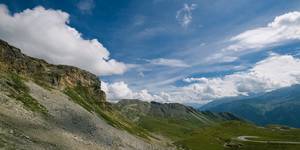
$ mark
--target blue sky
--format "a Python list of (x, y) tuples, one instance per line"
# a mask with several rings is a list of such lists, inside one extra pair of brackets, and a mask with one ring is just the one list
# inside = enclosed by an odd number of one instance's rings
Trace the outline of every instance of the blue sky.
[[(60, 10), (69, 14), (69, 21), (68, 25), (80, 32), (83, 39), (97, 39), (110, 53), (109, 57), (126, 64), (126, 71), (106, 74), (100, 77), (107, 85), (110, 90), (119, 90), (118, 86), (123, 86), (124, 90), (130, 90), (129, 98), (136, 98), (131, 95), (144, 95), (139, 93), (145, 89), (144, 93), (158, 96), (172, 93), (179, 94), (178, 88), (190, 86), (199, 80), (187, 82), (183, 79), (192, 78), (197, 79), (201, 78), (210, 79), (222, 78), (240, 72), (252, 72), (248, 69), (254, 68), (257, 63), (272, 57), (278, 57), (288, 55), (298, 60), (300, 44), (297, 37), (291, 40), (280, 38), (274, 42), (268, 41), (258, 46), (252, 46), (259, 43), (248, 43), (244, 36), (235, 40), (229, 40), (247, 31), (264, 27), (274, 21), (275, 17), (296, 11), (300, 11), (300, 1), (296, 0), (285, 1), (281, 0), (199, 0), (85, 0), (70, 0), (66, 1), (56, 0), (0, 0), (0, 3), (6, 5), (11, 14), (17, 13), (40, 6), (46, 9)], [(220, 98), (216, 96), (200, 96), (200, 98), (190, 98), (192, 99), (206, 102), (215, 98)], [(244, 46), (245, 50), (226, 51), (230, 45)], [(186, 102), (189, 98), (179, 98), (171, 96), (173, 101)], [(113, 91), (111, 98), (126, 98), (126, 93), (118, 96)], [(219, 96), (234, 96), (229, 94)]]

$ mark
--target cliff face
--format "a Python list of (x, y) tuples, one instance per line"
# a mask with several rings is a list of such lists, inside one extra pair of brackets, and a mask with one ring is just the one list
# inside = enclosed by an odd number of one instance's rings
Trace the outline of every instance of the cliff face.
[(53, 88), (57, 88), (62, 90), (68, 88), (75, 88), (79, 86), (85, 88), (89, 95), (91, 95), (96, 103), (103, 104), (105, 103), (105, 93), (101, 89), (101, 83), (96, 75), (92, 74), (88, 72), (75, 67), (62, 65), (54, 65), (50, 64), (43, 60), (30, 57), (22, 53), (21, 54), (21, 50), (10, 45), (7, 42), (0, 40), (0, 71), (8, 72), (12, 72), (17, 74), (26, 78), (30, 78), (36, 82)]

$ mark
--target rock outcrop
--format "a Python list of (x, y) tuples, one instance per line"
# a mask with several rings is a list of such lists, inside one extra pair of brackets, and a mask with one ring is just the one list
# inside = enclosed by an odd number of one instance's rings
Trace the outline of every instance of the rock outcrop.
[(74, 88), (78, 86), (81, 86), (86, 88), (89, 95), (91, 95), (95, 101), (101, 105), (105, 103), (105, 93), (101, 89), (101, 83), (98, 77), (95, 75), (81, 69), (75, 67), (62, 65), (54, 65), (50, 64), (43, 60), (31, 57), (21, 53), (21, 50), (10, 45), (7, 42), (0, 40), (0, 71), (6, 71), (13, 72), (19, 75), (32, 79), (37, 83), (46, 84), (46, 86), (50, 86), (56, 88), (62, 89), (69, 88)]

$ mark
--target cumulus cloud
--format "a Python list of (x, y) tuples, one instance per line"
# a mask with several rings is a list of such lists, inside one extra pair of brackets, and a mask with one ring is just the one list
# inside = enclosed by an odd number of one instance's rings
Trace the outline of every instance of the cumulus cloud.
[(255, 66), (247, 71), (235, 73), (230, 75), (227, 75), (221, 78), (190, 78), (184, 79), (185, 82), (192, 83), (182, 88), (183, 93), (188, 93), (190, 97), (194, 97), (194, 99), (203, 100), (208, 100), (230, 96), (247, 95), (251, 93), (256, 93), (269, 91), (284, 87), (290, 86), (294, 84), (300, 84), (300, 59), (294, 57), (290, 55), (282, 55), (272, 54), (270, 57), (257, 63)]
[(83, 13), (91, 13), (92, 11), (95, 7), (95, 5), (94, 0), (80, 0), (77, 4), (77, 8)]
[(291, 12), (278, 16), (271, 22), (266, 26), (264, 27), (257, 28), (243, 32), (231, 38), (230, 41), (234, 43), (226, 48), (227, 50), (240, 51), (248, 49), (256, 49), (263, 48), (267, 46), (271, 46), (279, 44), (293, 40), (299, 40), (300, 38), (300, 12), (296, 11), (295, 12)]
[(72, 65), (89, 71), (95, 74), (100, 75), (121, 74), (127, 70), (127, 66), (125, 64), (109, 58), (110, 52), (96, 39), (89, 40), (82, 38), (81, 33), (76, 30), (76, 29), (69, 26), (69, 14), (65, 12), (58, 10), (46, 9), (40, 6), (33, 9), (27, 9), (19, 13), (11, 14), (5, 5), (0, 5), (0, 38), (7, 41), (11, 44), (22, 49), (25, 54), (35, 57), (43, 59), (51, 63), (56, 64)]
[(162, 92), (160, 95), (150, 94), (147, 89), (145, 89), (138, 91), (134, 91), (131, 89), (129, 87), (125, 82), (121, 81), (120, 82), (108, 83), (102, 81), (101, 86), (102, 90), (106, 93), (109, 101), (113, 102), (118, 101), (121, 99), (138, 99), (146, 101), (156, 101), (165, 102), (169, 100), (169, 95), (166, 93)]
[(194, 4), (188, 5), (190, 4), (185, 4), (184, 4), (182, 9), (181, 7), (181, 9), (177, 11), (176, 18), (179, 23), (181, 26), (186, 28), (192, 21), (192, 11), (196, 9), (197, 5), (198, 4)]
[(174, 67), (188, 67), (190, 66), (183, 61), (178, 59), (172, 59), (158, 58), (159, 59), (155, 59), (149, 60), (150, 64), (157, 65), (165, 66)]

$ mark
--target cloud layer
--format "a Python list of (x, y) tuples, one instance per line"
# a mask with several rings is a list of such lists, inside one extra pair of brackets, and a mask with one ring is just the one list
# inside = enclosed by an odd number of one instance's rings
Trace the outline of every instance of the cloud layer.
[(290, 55), (283, 55), (271, 54), (269, 57), (257, 63), (249, 70), (235, 73), (223, 77), (207, 78), (187, 78), (182, 80), (189, 84), (182, 87), (176, 87), (171, 91), (165, 92), (155, 95), (150, 94), (147, 90), (143, 90), (138, 92), (134, 92), (123, 82), (121, 82), (110, 84), (108, 90), (107, 90), (109, 97), (117, 99), (120, 98), (135, 98), (150, 101), (152, 100), (166, 102), (178, 102), (185, 103), (189, 102), (198, 103), (204, 103), (216, 99), (226, 97), (245, 95), (253, 94), (257, 93), (270, 91), (281, 88), (290, 86), (296, 84), (300, 84), (300, 59), (294, 57)]
[(256, 93), (269, 91), (284, 87), (290, 86), (294, 84), (300, 84), (300, 60), (290, 55), (282, 55), (272, 54), (270, 57), (257, 63), (254, 67), (247, 71), (235, 73), (230, 75), (227, 75), (221, 78), (188, 78), (183, 81), (193, 83), (181, 89), (190, 95), (190, 96), (195, 98), (195, 100), (208, 100), (230, 96), (247, 95), (251, 93)]
[(235, 43), (226, 48), (228, 49), (226, 50), (242, 51), (240, 50), (263, 48), (267, 46), (271, 46), (279, 44), (285, 42), (293, 40), (299, 40), (300, 38), (300, 12), (294, 11), (296, 12), (291, 12), (278, 16), (271, 22), (265, 27), (262, 27), (246, 31), (239, 34), (231, 38), (230, 41), (234, 42)]
[(82, 38), (81, 33), (76, 30), (76, 29), (69, 26), (69, 14), (65, 12), (58, 10), (46, 9), (40, 6), (33, 9), (27, 9), (19, 13), (11, 14), (5, 5), (0, 5), (0, 38), (7, 41), (11, 44), (22, 49), (24, 53), (34, 57), (44, 59), (51, 63), (69, 65), (75, 66), (89, 71), (97, 75), (123, 74), (127, 70), (127, 66), (125, 64), (109, 58), (110, 52), (96, 39), (88, 40)]
[(165, 66), (174, 67), (188, 67), (190, 66), (181, 60), (177, 59), (168, 59), (162, 58), (159, 58), (155, 59), (149, 60), (150, 64), (157, 65)]

